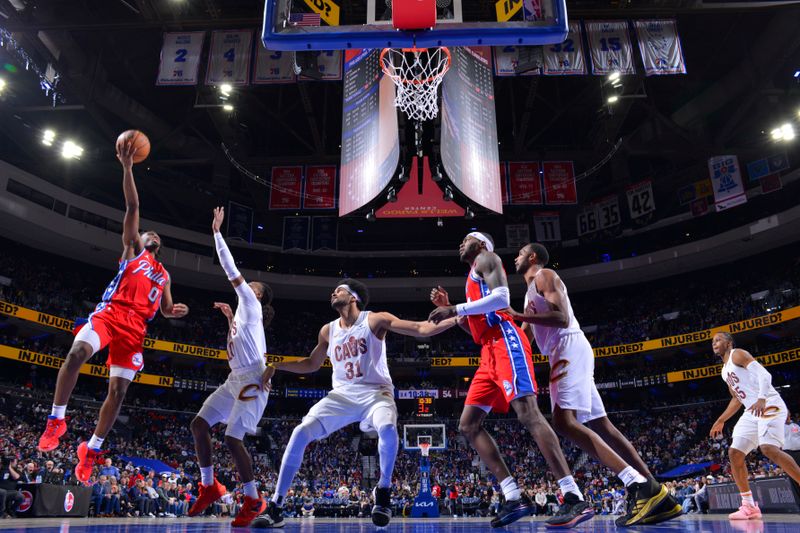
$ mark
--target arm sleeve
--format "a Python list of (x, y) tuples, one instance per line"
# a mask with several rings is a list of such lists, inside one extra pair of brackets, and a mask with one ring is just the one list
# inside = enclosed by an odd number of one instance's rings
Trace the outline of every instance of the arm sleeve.
[(222, 267), (228, 277), (229, 281), (232, 281), (241, 276), (241, 275), (237, 268), (234, 260), (223, 237), (219, 232), (215, 232), (214, 234), (216, 249)]
[(241, 320), (248, 322), (261, 321), (263, 314), (261, 303), (250, 286), (246, 283), (242, 283), (235, 288), (238, 298), (238, 310)]
[(489, 294), (478, 300), (457, 305), (456, 307), (458, 316), (473, 315), (480, 315), (507, 308), (510, 304), (510, 295), (507, 287), (495, 287)]
[(759, 392), (758, 397), (760, 399), (766, 399), (768, 395), (771, 385), (771, 375), (759, 362), (754, 360), (746, 367), (749, 371), (753, 372), (757, 379)]

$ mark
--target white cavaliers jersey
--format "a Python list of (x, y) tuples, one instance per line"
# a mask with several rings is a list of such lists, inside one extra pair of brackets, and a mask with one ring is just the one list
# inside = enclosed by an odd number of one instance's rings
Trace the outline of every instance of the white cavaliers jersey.
[(329, 325), (329, 345), (327, 354), (333, 366), (332, 384), (334, 390), (359, 386), (364, 386), (370, 388), (385, 386), (393, 387), (387, 364), (385, 340), (378, 339), (371, 330), (368, 319), (369, 311), (361, 311), (355, 323), (349, 328), (342, 327), (340, 319), (332, 321)]
[[(758, 399), (759, 393), (759, 385), (757, 377), (754, 372), (750, 371), (746, 368), (740, 367), (734, 364), (732, 356), (734, 350), (732, 350), (727, 362), (723, 366), (721, 374), (722, 379), (729, 385), (738, 400), (744, 405), (745, 409), (749, 409)], [(767, 394), (766, 401), (766, 406), (780, 407), (785, 405), (779, 394), (774, 387), (770, 384)]]
[[(575, 316), (563, 281), (560, 278), (555, 282), (561, 285), (567, 301), (567, 312), (569, 319), (569, 324), (567, 328), (562, 328), (551, 326), (547, 326), (530, 323), (537, 344), (542, 354), (550, 356), (558, 341), (563, 335), (577, 333), (583, 334), (579, 324)], [(536, 278), (534, 277), (529, 286), (525, 298), (525, 308), (523, 312), (527, 313), (528, 305), (532, 302), (537, 314), (552, 311), (551, 304), (536, 290)]]
[(266, 345), (261, 302), (257, 298), (249, 285), (243, 283), (235, 288), (238, 296), (238, 304), (228, 333), (227, 348), (229, 365), (232, 371), (252, 370), (256, 368), (265, 366)]

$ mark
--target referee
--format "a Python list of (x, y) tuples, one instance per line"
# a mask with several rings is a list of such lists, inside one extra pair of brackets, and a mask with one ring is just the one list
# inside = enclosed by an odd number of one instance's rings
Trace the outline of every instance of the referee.
[[(783, 450), (788, 454), (800, 465), (800, 425), (792, 421), (791, 417), (787, 417), (786, 424), (784, 427), (784, 445)], [(790, 480), (795, 489), (796, 497), (800, 500), (800, 485), (790, 478)]]

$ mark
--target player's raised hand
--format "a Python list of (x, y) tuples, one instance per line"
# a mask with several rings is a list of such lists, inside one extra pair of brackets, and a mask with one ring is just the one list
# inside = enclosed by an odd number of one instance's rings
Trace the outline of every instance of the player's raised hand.
[(176, 303), (172, 305), (172, 310), (171, 314), (173, 318), (181, 318), (185, 316), (189, 313), (189, 308), (187, 305), (180, 303)]
[(130, 141), (125, 141), (127, 142), (118, 143), (116, 147), (117, 152), (116, 155), (118, 159), (124, 168), (132, 168), (133, 162), (133, 158), (137, 150)]
[(229, 304), (220, 302), (215, 302), (213, 306), (215, 309), (219, 309), (223, 314), (226, 317), (230, 320), (234, 319), (233, 318), (233, 313), (231, 308)]
[(438, 286), (431, 290), (430, 298), (432, 303), (438, 307), (450, 306), (449, 296), (446, 290), (442, 286)]
[(719, 438), (722, 434), (724, 426), (724, 422), (718, 420), (713, 424), (709, 434), (714, 438)]
[(224, 207), (218, 207), (213, 210), (212, 230), (215, 233), (221, 232), (220, 231), (221, 226), (224, 219)]

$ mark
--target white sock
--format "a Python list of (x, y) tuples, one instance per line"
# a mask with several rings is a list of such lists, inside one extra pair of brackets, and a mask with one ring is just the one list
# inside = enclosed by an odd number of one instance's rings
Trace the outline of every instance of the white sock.
[(399, 445), (398, 435), (396, 426), (388, 424), (381, 427), (378, 432), (378, 448), (379, 456), (380, 478), (377, 484), (378, 488), (388, 488), (391, 486), (392, 476)]
[(204, 486), (208, 486), (212, 484), (214, 479), (214, 475), (213, 466), (206, 467), (200, 467), (201, 477), (201, 482)]
[(57, 419), (64, 419), (65, 417), (66, 405), (58, 405), (52, 404), (51, 416)]
[(518, 500), (521, 496), (521, 492), (513, 477), (510, 476), (505, 479), (501, 481), (500, 485), (504, 495), (506, 501)]
[(626, 487), (634, 483), (642, 483), (648, 480), (643, 476), (631, 466), (628, 466), (622, 471), (617, 475), (623, 482)]
[(581, 501), (585, 500), (579, 488), (572, 475), (568, 475), (558, 480), (559, 486), (563, 494), (572, 493), (578, 497)]
[(747, 504), (751, 506), (755, 506), (754, 497), (753, 499), (752, 491), (749, 491), (744, 493), (740, 493), (742, 500), (742, 505)]
[(254, 499), (258, 499), (258, 494), (255, 480), (248, 481), (243, 484), (243, 491), (246, 497), (249, 497)]
[(104, 439), (99, 437), (95, 434), (94, 433), (88, 443), (88, 448), (94, 450), (99, 450), (102, 446)]

